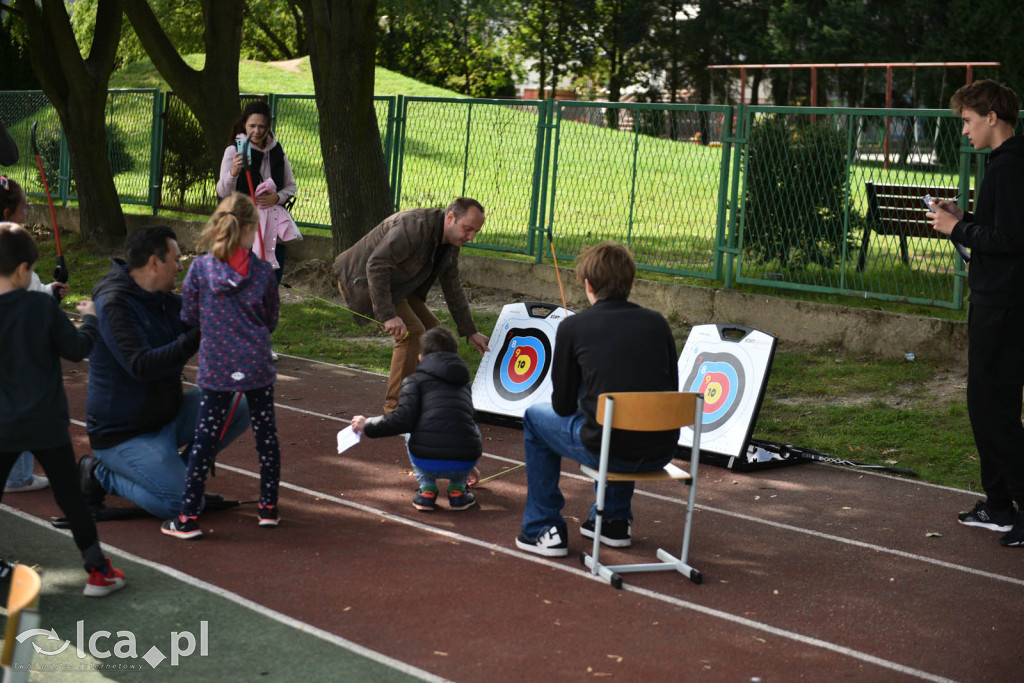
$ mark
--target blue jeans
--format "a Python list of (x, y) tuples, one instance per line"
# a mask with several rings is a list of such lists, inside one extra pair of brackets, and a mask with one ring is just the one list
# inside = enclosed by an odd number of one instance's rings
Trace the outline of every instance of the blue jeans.
[[(436, 481), (440, 479), (449, 480), (449, 490), (453, 487), (459, 487), (465, 489), (472, 467), (462, 470), (433, 471), (423, 470), (414, 463), (410, 462), (420, 489), (421, 490), (427, 487), (432, 487), (436, 488)], [(407, 433), (404, 436), (407, 446), (411, 435)]]
[(472, 469), (441, 471), (430, 471), (424, 470), (413, 464), (412, 467), (421, 490), (427, 487), (436, 487), (437, 479), (448, 480), (449, 484), (448, 489), (456, 487), (465, 490), (469, 475)]
[[(521, 530), (527, 539), (535, 539), (554, 525), (563, 530), (568, 526), (560, 513), (565, 501), (559, 487), (561, 457), (598, 469), (600, 461), (599, 454), (592, 453), (580, 441), (580, 431), (585, 418), (580, 412), (567, 417), (559, 416), (548, 402), (527, 407), (523, 420), (525, 457), (528, 487), (527, 498)], [(609, 482), (606, 488), (604, 519), (632, 519), (631, 500), (634, 489), (634, 482)], [(609, 458), (609, 471), (629, 472), (659, 470), (671, 460), (675, 452), (675, 447), (663, 460), (638, 462)], [(595, 507), (592, 503), (588, 519), (594, 519)]]
[[(159, 430), (135, 437), (108, 449), (97, 449), (94, 454), (99, 461), (94, 471), (94, 476), (106, 491), (131, 501), (153, 515), (163, 519), (174, 517), (179, 513), (186, 479), (186, 463), (179, 453), (179, 449), (193, 440), (199, 408), (200, 390), (195, 388), (184, 393), (182, 405), (176, 418)], [(248, 405), (243, 396), (238, 406), (218, 450), (223, 449), (248, 428), (250, 421)]]
[(6, 480), (5, 487), (14, 487), (25, 486), (33, 482), (33, 469), (34, 460), (31, 452), (26, 451), (21, 453), (15, 462)]

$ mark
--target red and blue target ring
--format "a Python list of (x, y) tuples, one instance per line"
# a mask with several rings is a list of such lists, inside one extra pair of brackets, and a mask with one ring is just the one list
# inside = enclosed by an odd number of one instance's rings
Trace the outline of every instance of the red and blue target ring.
[(551, 350), (550, 343), (546, 336), (534, 330), (514, 328), (509, 330), (493, 367), (494, 388), (500, 396), (507, 400), (520, 400), (528, 396), (538, 389), (547, 373), (551, 362)]
[(713, 430), (732, 417), (739, 407), (745, 386), (746, 379), (742, 366), (734, 355), (728, 354), (717, 354), (707, 353), (700, 356), (683, 385), (685, 391), (703, 393), (705, 398), (703, 428), (708, 431)]

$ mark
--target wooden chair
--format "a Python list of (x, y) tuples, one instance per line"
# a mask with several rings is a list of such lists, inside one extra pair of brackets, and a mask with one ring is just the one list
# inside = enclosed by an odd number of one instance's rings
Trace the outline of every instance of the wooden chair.
[[(621, 573), (676, 570), (699, 585), (703, 578), (700, 572), (688, 564), (688, 554), (696, 495), (696, 487), (704, 397), (697, 393), (668, 391), (664, 392), (622, 392), (600, 394), (598, 401), (597, 422), (603, 426), (599, 470), (581, 465), (582, 472), (597, 482), (595, 530), (592, 554), (582, 553), (581, 560), (595, 575), (605, 578), (615, 588), (622, 588)], [(663, 480), (683, 481), (690, 484), (681, 555), (676, 557), (661, 548), (657, 552), (658, 562), (607, 566), (599, 562), (600, 540), (607, 482), (612, 481), (659, 481)], [(636, 431), (666, 431), (691, 425), (694, 431), (689, 473), (670, 463), (660, 470), (628, 473), (608, 472), (612, 429)]]
[(41, 581), (39, 574), (27, 565), (15, 565), (7, 604), (8, 616), (0, 662), (3, 683), (22, 683), (28, 680), (29, 670), (33, 655), (32, 639), (28, 639), (21, 643), (17, 641), (17, 634), (39, 627), (39, 615), (38, 610)]

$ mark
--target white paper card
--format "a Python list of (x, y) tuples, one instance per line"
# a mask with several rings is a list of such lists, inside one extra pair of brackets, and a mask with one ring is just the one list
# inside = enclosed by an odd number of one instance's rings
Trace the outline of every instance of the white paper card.
[(337, 433), (337, 450), (339, 455), (353, 446), (359, 443), (361, 439), (361, 434), (357, 433), (350, 425)]

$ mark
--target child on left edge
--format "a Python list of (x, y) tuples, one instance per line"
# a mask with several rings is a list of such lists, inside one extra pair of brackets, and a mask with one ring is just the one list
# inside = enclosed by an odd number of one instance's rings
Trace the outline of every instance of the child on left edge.
[(280, 474), (280, 452), (274, 413), (274, 385), (276, 374), (271, 356), (270, 335), (278, 323), (279, 293), (271, 265), (250, 253), (259, 219), (257, 209), (249, 197), (236, 192), (219, 203), (200, 238), (200, 244), (210, 248), (210, 252), (194, 260), (183, 283), (181, 318), (188, 325), (200, 327), (202, 337), (196, 383), (202, 391), (193, 444), (189, 456), (180, 516), (162, 523), (161, 532), (186, 540), (202, 536), (198, 520), (207, 474), (213, 463), (222, 432), (238, 393), (245, 392), (259, 458), (260, 486), (258, 521), (261, 527), (276, 527), (279, 520), (277, 503)]
[[(52, 297), (27, 291), (38, 256), (38, 249), (31, 235), (21, 225), (3, 221), (0, 225), (0, 348), (4, 349), (0, 357), (0, 479), (5, 479), (22, 451), (33, 452), (49, 478), (55, 500), (70, 523), (73, 539), (81, 554), (88, 576), (84, 592), (87, 597), (103, 597), (125, 586), (125, 576), (119, 569), (112, 567), (100, 544), (95, 523), (88, 509), (79, 485), (69, 427), (69, 412), (60, 358), (78, 362), (87, 357), (99, 335), (94, 304), (90, 301), (79, 302), (77, 309), (83, 316), (82, 326), (77, 330)], [(9, 581), (9, 565), (0, 558), (0, 581)]]
[[(17, 182), (0, 174), (0, 214), (2, 220), (25, 225), (28, 219), (27, 195)], [(33, 458), (31, 452), (27, 451), (21, 454), (11, 471), (4, 486), (4, 493), (28, 492), (44, 488), (50, 484), (46, 477), (35, 475), (33, 471)], [(68, 284), (56, 282), (44, 286), (34, 269), (31, 274), (32, 280), (27, 290), (41, 292), (51, 295), (60, 301), (68, 290)]]

